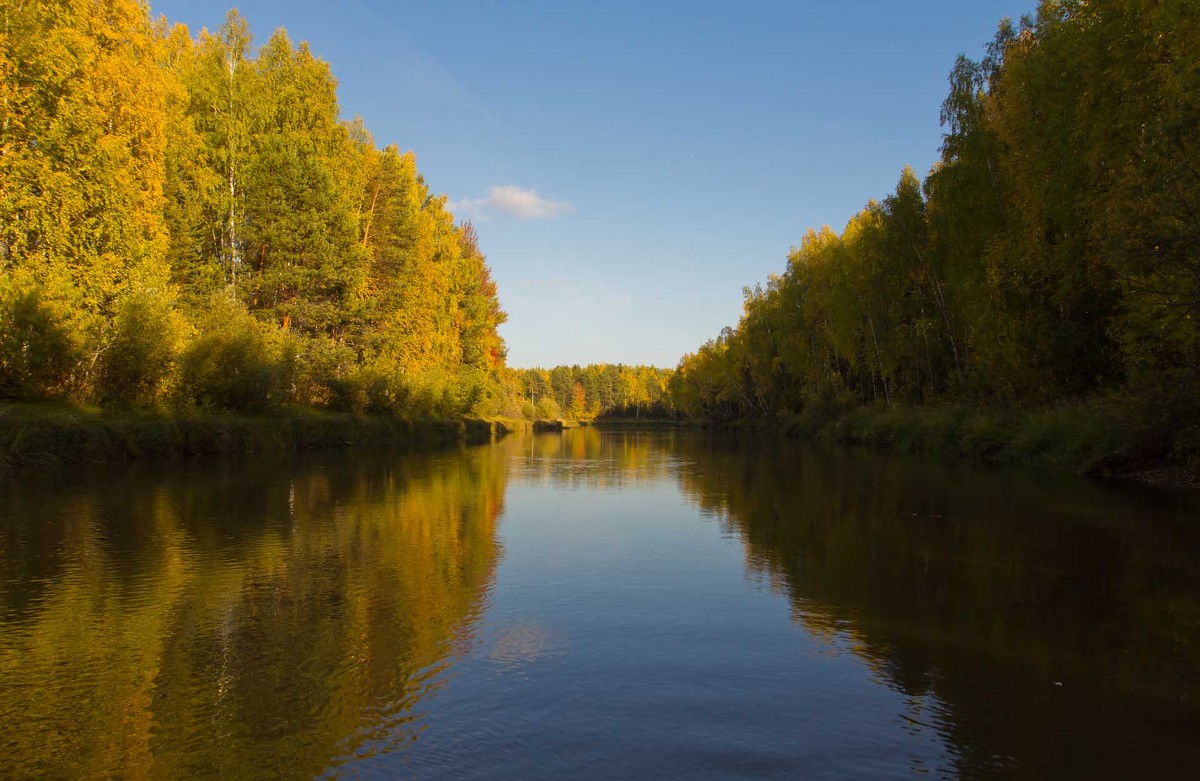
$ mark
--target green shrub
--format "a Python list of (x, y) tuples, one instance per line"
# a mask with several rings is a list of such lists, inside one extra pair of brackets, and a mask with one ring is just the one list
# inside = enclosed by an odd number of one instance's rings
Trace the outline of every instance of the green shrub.
[(184, 350), (180, 358), (178, 395), (184, 404), (243, 411), (260, 411), (278, 406), (290, 393), (297, 360), (294, 342), (277, 329), (259, 322), (239, 304), (225, 296), (217, 295), (207, 317), (201, 325), (199, 337)]
[(395, 381), (398, 389), (397, 398), (398, 412), (412, 419), (447, 417), (446, 409), (452, 405), (448, 397), (449, 392), (442, 371), (430, 370), (414, 375), (397, 377)]
[(331, 396), (330, 406), (334, 409), (358, 413), (371, 413), (376, 414), (397, 412), (403, 392), (398, 383), (394, 366), (386, 360), (378, 360), (353, 369), (344, 379), (336, 379), (330, 382)]
[(490, 418), (499, 414), (505, 402), (504, 390), (499, 382), (485, 370), (475, 367), (467, 367), (458, 371), (451, 381), (451, 387), (457, 391), (454, 401), (456, 407), (455, 414), (478, 418)]
[(960, 426), (958, 434), (959, 450), (963, 453), (981, 457), (995, 457), (1005, 452), (1010, 446), (1015, 434), (1000, 412), (988, 411), (981, 411), (975, 414), (965, 417)]
[(388, 376), (392, 408), (395, 412), (409, 418), (489, 417), (495, 415), (501, 405), (502, 389), (496, 380), (484, 370), (468, 368), (457, 372), (451, 372), (438, 368), (431, 368), (411, 376), (395, 373)]
[(561, 411), (556, 401), (552, 397), (546, 396), (539, 398), (536, 404), (535, 409), (536, 418), (542, 420), (555, 420), (561, 418)]
[(98, 402), (105, 406), (152, 406), (159, 400), (172, 377), (186, 328), (181, 316), (173, 310), (171, 299), (161, 291), (141, 291), (126, 298), (120, 305), (113, 323), (114, 335), (101, 351), (96, 366), (95, 391)]
[(351, 378), (355, 373), (357, 357), (353, 350), (326, 337), (307, 338), (289, 337), (287, 341), (289, 349), (295, 356), (296, 365), (291, 400), (298, 405), (359, 412), (363, 411), (355, 395)]
[(65, 394), (80, 359), (80, 352), (64, 313), (49, 300), (42, 288), (35, 286), (26, 287), (0, 281), (0, 398), (35, 400)]

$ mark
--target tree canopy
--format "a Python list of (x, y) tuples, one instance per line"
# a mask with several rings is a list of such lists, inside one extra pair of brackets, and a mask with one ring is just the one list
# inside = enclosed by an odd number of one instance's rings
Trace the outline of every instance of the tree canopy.
[(458, 222), (420, 175), (413, 154), (392, 145), (380, 150), (360, 120), (342, 121), (331, 67), (280, 29), (258, 47), (245, 19), (232, 10), (219, 30), (192, 33), (152, 17), (147, 4), (134, 0), (5, 4), (0, 74), (0, 398), (30, 399), (67, 396), (114, 406), (262, 408), (284, 403), (416, 414), (494, 413), (504, 402), (505, 346), (496, 329), (506, 319), (472, 225)]
[(1113, 390), (1190, 392), (1200, 366), (1200, 4), (1179, 0), (1149, 3), (1138, 0), (1042, 0), (1034, 15), (1002, 22), (982, 61), (957, 60), (940, 117), (945, 129), (941, 158), (923, 181), (905, 167), (894, 192), (855, 215), (839, 235), (827, 227), (809, 232), (789, 255), (785, 272), (747, 291), (742, 321), (682, 359), (670, 389), (674, 403), (688, 415), (724, 419), (858, 405), (947, 400), (992, 404), (1045, 403)]

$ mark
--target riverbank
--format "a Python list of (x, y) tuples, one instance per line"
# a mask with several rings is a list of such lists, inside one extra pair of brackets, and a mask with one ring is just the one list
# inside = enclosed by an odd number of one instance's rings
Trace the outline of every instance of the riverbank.
[(1126, 403), (1097, 401), (1037, 410), (992, 410), (961, 406), (949, 406), (856, 410), (825, 418), (801, 417), (782, 419), (771, 424), (790, 436), (830, 443), (863, 445), (914, 452), (938, 453), (1001, 463), (1026, 463), (1066, 470), (1098, 478), (1126, 480), (1166, 487), (1200, 488), (1200, 430), (1195, 423), (1168, 416), (1152, 416)]
[(877, 408), (819, 412), (770, 418), (751, 418), (721, 423), (687, 420), (676, 425), (773, 432), (820, 443), (874, 447), (880, 449), (975, 459), (992, 463), (1019, 464), (1070, 472), (1104, 480), (1133, 482), (1164, 488), (1200, 489), (1200, 415), (1190, 408), (1154, 407), (1119, 399), (1098, 399), (1033, 410), (983, 408), (960, 405)]
[(406, 420), (398, 417), (366, 416), (295, 408), (270, 414), (254, 415), (210, 413), (187, 416), (103, 412), (79, 406), (0, 405), (0, 468), (88, 462), (106, 462), (230, 453), (370, 446), (437, 447), (459, 444), (483, 444), (526, 426), (522, 421), (494, 420)]

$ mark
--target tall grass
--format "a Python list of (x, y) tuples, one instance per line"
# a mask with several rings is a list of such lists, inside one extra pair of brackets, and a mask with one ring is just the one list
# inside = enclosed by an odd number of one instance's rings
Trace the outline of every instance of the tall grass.
[(136, 413), (108, 414), (93, 408), (70, 405), (13, 404), (0, 406), (0, 467), (105, 461), (294, 449), (339, 448), (354, 446), (422, 447), (487, 442), (512, 430), (511, 422), (479, 420), (410, 420), (389, 416), (366, 416), (301, 409), (288, 409), (268, 414), (203, 413), (179, 417)]
[(1003, 462), (1033, 461), (1050, 463), (1081, 471), (1101, 457), (1126, 445), (1137, 435), (1137, 425), (1132, 415), (1120, 406), (1102, 401), (1094, 401), (1033, 411), (984, 409), (955, 405), (880, 409), (862, 408), (828, 418), (799, 417), (786, 422), (785, 427), (789, 434), (813, 438), (821, 441), (868, 445), (905, 451), (938, 453)]

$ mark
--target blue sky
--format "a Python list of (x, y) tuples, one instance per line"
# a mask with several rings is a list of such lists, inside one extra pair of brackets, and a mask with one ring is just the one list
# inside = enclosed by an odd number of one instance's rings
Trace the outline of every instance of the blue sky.
[[(614, 362), (670, 365), (741, 315), (741, 289), (783, 269), (787, 252), (810, 226), (841, 226), (868, 200), (891, 192), (905, 163), (924, 175), (936, 158), (941, 134), (937, 115), (956, 55), (978, 56), (1001, 18), (1029, 12), (1034, 0), (942, 0), (831, 2), (568, 2), (429, 2), (248, 0), (237, 4), (261, 43), (279, 26), (332, 64), (345, 117), (362, 116), (378, 142), (413, 150), (429, 184), (474, 221), (499, 285), (511, 366)], [(197, 30), (219, 26), (230, 3), (217, 0), (157, 0), (151, 10)]]

